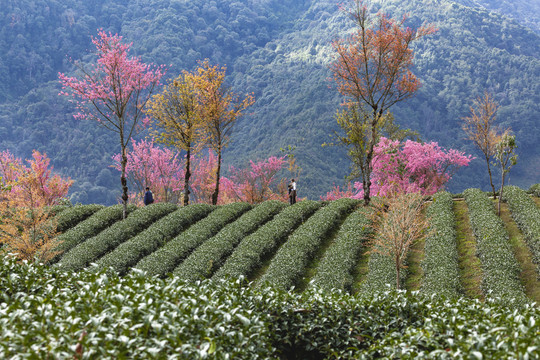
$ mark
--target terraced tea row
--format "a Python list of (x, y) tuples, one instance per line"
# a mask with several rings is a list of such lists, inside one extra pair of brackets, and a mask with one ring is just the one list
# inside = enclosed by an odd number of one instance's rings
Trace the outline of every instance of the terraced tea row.
[[(300, 285), (314, 288), (351, 290), (355, 289), (367, 293), (396, 287), (396, 268), (392, 259), (371, 249), (368, 241), (372, 235), (370, 208), (363, 208), (358, 200), (342, 199), (332, 202), (304, 201), (291, 206), (275, 201), (270, 201), (254, 206), (242, 202), (219, 206), (198, 204), (180, 208), (171, 204), (157, 204), (137, 209), (130, 207), (127, 219), (121, 220), (121, 206), (105, 207), (90, 205), (63, 209), (57, 214), (58, 223), (67, 230), (57, 238), (63, 242), (57, 248), (65, 252), (57, 257), (55, 267), (67, 270), (76, 271), (94, 264), (99, 268), (111, 268), (123, 275), (135, 269), (146, 272), (148, 276), (164, 277), (171, 273), (185, 280), (219, 279), (245, 277), (255, 281), (257, 285), (267, 284), (284, 289)], [(485, 295), (525, 302), (525, 295), (520, 282), (520, 265), (514, 256), (503, 224), (494, 212), (493, 203), (478, 189), (468, 189), (465, 194), (471, 225), (474, 231), (483, 273), (482, 288)], [(444, 192), (435, 195), (426, 213), (429, 218), (430, 230), (425, 240), (424, 257), (421, 263), (423, 273), (420, 283), (420, 292), (455, 297), (463, 294), (459, 272), (456, 242), (456, 221), (451, 194)], [(539, 209), (525, 192), (508, 187), (505, 199), (509, 203), (514, 217), (527, 237), (533, 255), (539, 246), (537, 227)], [(360, 278), (354, 278), (360, 255), (364, 258), (369, 258), (367, 274)], [(400, 279), (405, 280), (407, 275), (405, 270)]]
[(426, 293), (431, 294), (444, 295), (448, 297), (457, 297), (462, 293), (461, 286), (459, 279), (459, 267), (456, 234), (456, 219), (453, 209), (453, 202), (451, 194), (447, 192), (440, 192), (433, 197), (433, 200), (427, 211), (430, 225), (429, 232), (425, 242), (424, 252), (425, 256), (421, 264), (424, 274), (421, 290)]

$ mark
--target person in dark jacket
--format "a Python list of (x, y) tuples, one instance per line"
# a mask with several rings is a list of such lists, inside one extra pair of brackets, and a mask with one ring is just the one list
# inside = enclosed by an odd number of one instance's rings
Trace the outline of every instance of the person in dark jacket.
[(154, 202), (153, 195), (149, 188), (150, 187), (146, 187), (146, 191), (144, 197), (144, 202), (145, 206), (153, 203)]

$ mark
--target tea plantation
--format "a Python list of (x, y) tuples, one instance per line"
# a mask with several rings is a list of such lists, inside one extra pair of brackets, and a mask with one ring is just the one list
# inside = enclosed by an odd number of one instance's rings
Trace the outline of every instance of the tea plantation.
[(540, 297), (540, 210), (537, 195), (509, 185), (505, 191), (502, 217), (497, 216), (492, 198), (478, 189), (467, 189), (460, 200), (445, 191), (434, 195), (428, 206), (430, 232), (410, 252), (401, 287), (406, 290), (396, 290), (393, 259), (368, 250), (373, 231), (370, 211), (357, 200), (345, 199), (329, 202), (303, 201), (291, 206), (272, 200), (255, 206), (243, 203), (215, 206), (196, 204), (181, 208), (171, 204), (155, 204), (141, 208), (130, 207), (127, 219), (121, 220), (122, 207), (89, 205), (57, 209), (62, 253), (46, 265), (20, 263), (6, 254), (0, 263), (0, 358), (154, 359), (328, 359), (332, 358), (521, 359), (540, 358)]

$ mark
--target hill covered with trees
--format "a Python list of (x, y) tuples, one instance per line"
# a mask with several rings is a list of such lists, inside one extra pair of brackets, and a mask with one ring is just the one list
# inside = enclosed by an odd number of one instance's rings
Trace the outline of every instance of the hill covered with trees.
[[(108, 134), (93, 123), (76, 121), (72, 116), (75, 111), (71, 103), (57, 95), (60, 90), (57, 72), (76, 73), (70, 58), (91, 61), (91, 36), (96, 36), (98, 28), (120, 34), (133, 44), (134, 52), (147, 62), (168, 65), (168, 77), (176, 77), (183, 69), (192, 70), (199, 60), (209, 59), (211, 63), (226, 65), (229, 84), (238, 93), (253, 92), (256, 100), (248, 115), (240, 119), (236, 126), (231, 145), (226, 149), (224, 166), (243, 164), (249, 160), (280, 154), (280, 148), (292, 145), (302, 171), (299, 183), (300, 195), (315, 198), (329, 191), (333, 183), (342, 184), (349, 165), (343, 149), (321, 147), (337, 127), (334, 115), (341, 101), (329, 78), (328, 65), (332, 55), (330, 42), (350, 29), (351, 24), (333, 1), (177, 1), (92, 1), (21, 0), (8, 2), (0, 10), (0, 138), (0, 147), (27, 158), (33, 149), (48, 153), (56, 170), (76, 180), (72, 188), (72, 201), (112, 204), (119, 195), (118, 173), (110, 168), (112, 156), (119, 151)], [(492, 93), (501, 106), (497, 121), (505, 127), (510, 126), (517, 136), (519, 160), (511, 175), (511, 183), (527, 187), (538, 180), (540, 165), (538, 138), (540, 107), (539, 75), (540, 71), (539, 46), (540, 42), (533, 1), (513, 2), (512, 19), (499, 14), (508, 8), (508, 2), (427, 0), (419, 1), (388, 1), (374, 1), (374, 11), (381, 8), (397, 17), (409, 12), (411, 26), (431, 22), (438, 26), (439, 32), (416, 43), (415, 72), (424, 84), (415, 97), (392, 108), (397, 123), (419, 132), (425, 141), (438, 141), (442, 146), (458, 148), (477, 155), (461, 130), (461, 118), (467, 116), (472, 100), (486, 90)], [(455, 191), (486, 184), (482, 162), (478, 161), (455, 177), (450, 186)]]

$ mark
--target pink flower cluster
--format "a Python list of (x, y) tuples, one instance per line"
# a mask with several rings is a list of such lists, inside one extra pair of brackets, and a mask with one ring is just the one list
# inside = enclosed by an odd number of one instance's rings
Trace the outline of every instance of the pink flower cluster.
[[(165, 70), (163, 66), (158, 67), (143, 63), (138, 57), (129, 57), (128, 54), (131, 44), (123, 44), (121, 36), (109, 34), (100, 29), (97, 38), (92, 37), (92, 41), (96, 48), (99, 56), (97, 62), (88, 70), (83, 70), (84, 73), (81, 78), (67, 76), (59, 72), (59, 78), (62, 85), (61, 95), (73, 97), (79, 111), (74, 117), (81, 119), (89, 119), (96, 120), (101, 123), (120, 117), (127, 119), (136, 119), (143, 104), (139, 103), (142, 99), (137, 95), (141, 90), (155, 86), (164, 74)], [(97, 114), (87, 105), (91, 105), (98, 109)]]
[[(442, 189), (460, 167), (468, 165), (473, 157), (464, 155), (464, 153), (454, 149), (446, 150), (440, 147), (437, 142), (421, 143), (409, 140), (403, 143), (382, 137), (374, 149), (374, 157), (372, 162), (371, 185), (370, 193), (376, 196), (388, 196), (394, 193), (404, 193), (419, 192), (425, 195), (431, 195)], [(362, 182), (355, 182), (354, 187), (357, 191), (351, 196), (353, 192), (349, 184), (348, 191), (341, 191), (337, 188), (327, 194), (323, 199), (332, 200), (342, 197), (363, 198)]]
[[(157, 202), (170, 201), (177, 197), (183, 186), (183, 179), (184, 175), (183, 162), (172, 150), (156, 147), (153, 140), (142, 140), (139, 142), (133, 140), (132, 150), (127, 153), (127, 159), (126, 174), (135, 191), (134, 198), (141, 199), (147, 186), (151, 188)], [(121, 172), (121, 154), (116, 154), (113, 158), (113, 163), (112, 167)]]
[[(249, 168), (239, 169), (232, 167), (229, 168), (230, 174), (230, 178), (224, 182), (224, 187), (228, 193), (235, 196), (238, 200), (253, 203), (258, 203), (263, 201), (272, 199), (285, 201), (287, 200), (284, 186), (286, 179), (278, 179), (278, 174), (287, 163), (286, 156), (280, 157), (272, 156), (265, 160), (255, 162), (250, 160), (250, 164)], [(284, 189), (278, 188), (281, 183)]]
[(3, 195), (16, 206), (31, 207), (51, 206), (56, 204), (63, 198), (65, 198), (73, 181), (69, 179), (64, 179), (60, 175), (52, 173), (53, 167), (49, 167), (50, 161), (46, 154), (42, 154), (38, 151), (34, 150), (32, 154), (32, 159), (27, 160), (29, 167), (24, 165), (21, 159), (15, 157), (8, 151), (0, 152), (0, 176), (2, 179)]
[[(146, 187), (150, 187), (154, 195), (156, 202), (179, 202), (184, 186), (185, 159), (171, 150), (157, 147), (152, 140), (133, 141), (132, 149), (127, 154), (128, 159), (126, 170), (127, 177), (134, 189), (131, 197), (136, 203), (140, 203)], [(286, 201), (286, 188), (280, 189), (278, 185), (284, 182), (279, 180), (276, 176), (286, 163), (285, 157), (271, 157), (257, 162), (250, 161), (250, 167), (242, 169), (230, 168), (231, 177), (220, 177), (220, 192), (218, 203), (222, 204), (235, 201), (256, 202), (272, 199), (278, 199)], [(191, 169), (192, 175), (190, 181), (190, 202), (211, 203), (211, 196), (215, 187), (217, 160), (215, 153), (209, 150), (207, 155), (200, 154), (191, 158)], [(113, 158), (113, 168), (121, 171), (121, 154), (116, 154)]]

